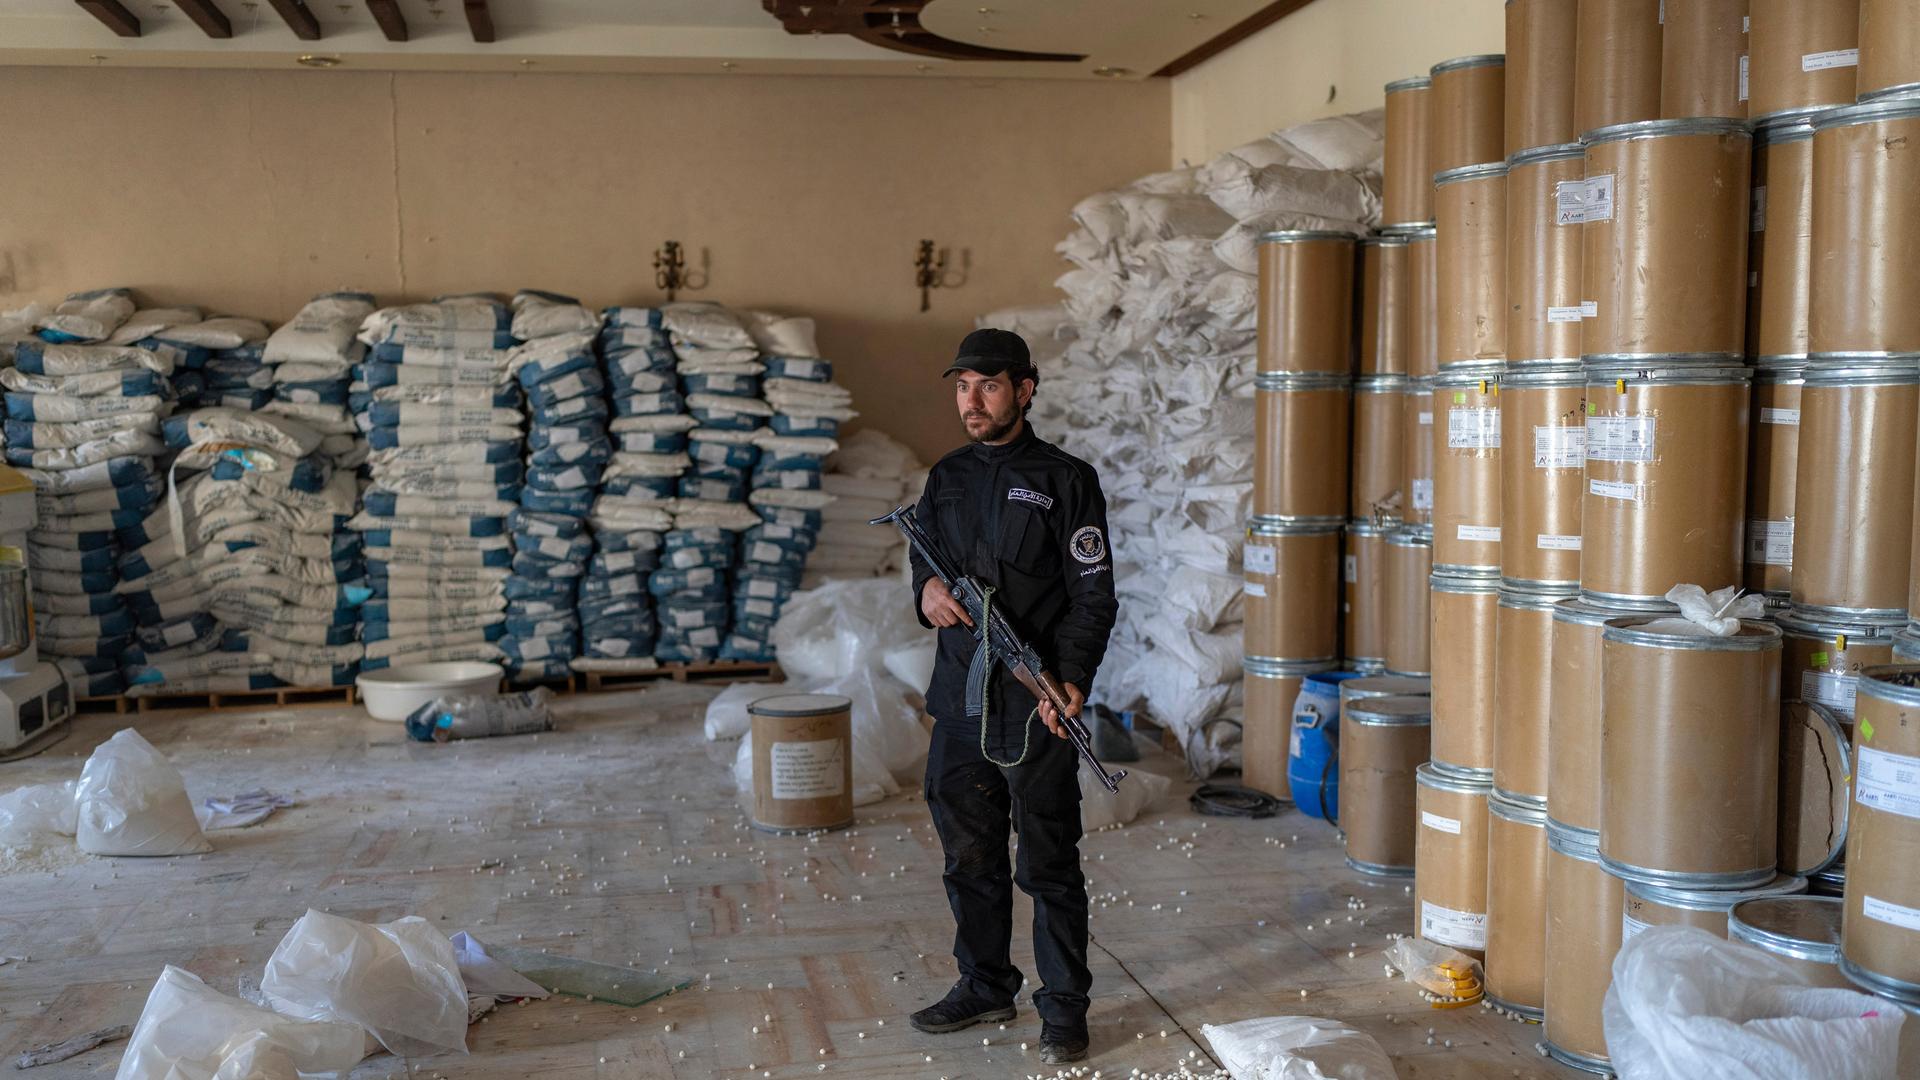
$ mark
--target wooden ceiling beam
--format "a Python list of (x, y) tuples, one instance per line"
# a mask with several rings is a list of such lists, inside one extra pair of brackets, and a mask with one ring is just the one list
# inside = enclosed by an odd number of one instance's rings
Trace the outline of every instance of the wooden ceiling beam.
[(486, 0), (464, 0), (463, 7), (473, 40), (478, 43), (492, 43), (496, 41), (496, 31)]
[(409, 40), (408, 26), (397, 0), (367, 0), (367, 7), (388, 41), (405, 42)]
[(194, 22), (209, 38), (220, 39), (230, 39), (233, 35), (231, 25), (227, 17), (215, 4), (212, 0), (173, 0), (174, 4)]
[(94, 17), (117, 35), (123, 37), (140, 37), (142, 33), (140, 21), (118, 0), (76, 0), (78, 6)]
[(267, 0), (298, 39), (310, 41), (321, 40), (321, 29), (317, 19), (303, 0)]

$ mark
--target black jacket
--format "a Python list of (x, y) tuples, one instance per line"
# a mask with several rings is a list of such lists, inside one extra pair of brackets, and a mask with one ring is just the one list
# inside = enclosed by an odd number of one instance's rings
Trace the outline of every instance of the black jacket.
[[(1060, 680), (1089, 690), (1107, 647), (1117, 611), (1105, 501), (1094, 468), (1037, 437), (1025, 423), (1021, 435), (1003, 447), (972, 443), (948, 454), (934, 466), (916, 511), (919, 519), (961, 571), (996, 589), (993, 602)], [(965, 624), (939, 630), (937, 659), (927, 696), (929, 713), (939, 722), (972, 724), (965, 711), (965, 678), (978, 644)], [(1036, 705), (1032, 695), (999, 666), (992, 683), (990, 720), (1020, 723)], [(933, 573), (917, 556), (912, 562), (915, 611), (923, 626), (930, 626), (920, 608), (921, 592)]]

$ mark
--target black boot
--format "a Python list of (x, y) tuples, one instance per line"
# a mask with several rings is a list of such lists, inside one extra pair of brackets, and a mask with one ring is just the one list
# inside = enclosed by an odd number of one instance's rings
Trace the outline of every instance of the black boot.
[(1081, 1061), (1087, 1057), (1089, 1045), (1089, 1037), (1085, 1026), (1071, 1027), (1043, 1022), (1040, 1044), (1041, 1060), (1047, 1064), (1064, 1064)]
[(962, 1030), (979, 1023), (990, 1022), (1003, 1022), (1014, 1018), (1015, 1010), (1012, 1004), (1002, 1004), (969, 994), (962, 983), (957, 983), (942, 1000), (913, 1014), (909, 1020), (917, 1030), (928, 1033), (947, 1033)]

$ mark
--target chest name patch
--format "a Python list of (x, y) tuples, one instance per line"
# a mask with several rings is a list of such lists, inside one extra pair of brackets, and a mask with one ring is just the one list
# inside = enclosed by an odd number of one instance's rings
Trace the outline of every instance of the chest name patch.
[(1011, 501), (1020, 501), (1046, 509), (1051, 509), (1055, 501), (1050, 497), (1041, 493), (1022, 488), (1013, 488), (1009, 490), (1007, 498)]

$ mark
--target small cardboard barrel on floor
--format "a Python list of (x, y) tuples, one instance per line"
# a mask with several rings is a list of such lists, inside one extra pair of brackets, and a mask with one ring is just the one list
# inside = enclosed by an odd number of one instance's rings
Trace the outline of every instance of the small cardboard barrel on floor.
[(750, 821), (757, 830), (779, 833), (802, 833), (845, 828), (853, 823), (851, 724), (851, 701), (843, 696), (816, 694), (787, 694), (764, 698), (751, 704), (753, 801)]

